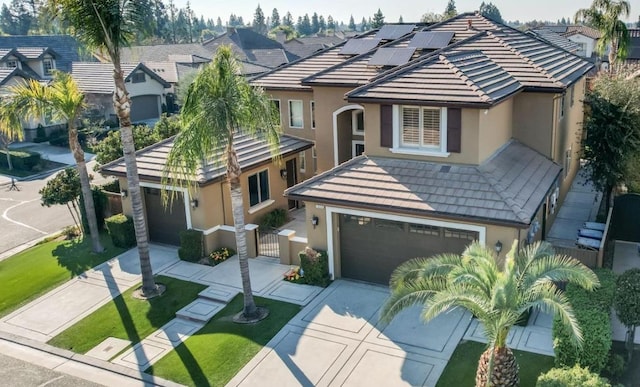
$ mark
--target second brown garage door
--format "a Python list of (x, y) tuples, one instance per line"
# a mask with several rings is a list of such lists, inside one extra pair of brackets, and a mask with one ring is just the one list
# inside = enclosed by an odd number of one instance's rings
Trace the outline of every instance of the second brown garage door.
[(445, 253), (460, 253), (474, 240), (478, 239), (477, 232), (419, 224), (408, 223), (368, 217), (340, 214), (340, 245), (341, 273), (342, 277), (383, 284), (388, 284), (391, 273), (400, 264), (412, 258), (419, 257), (429, 257), (436, 254)]
[(186, 218), (183, 195), (182, 193), (178, 193), (170, 205), (165, 208), (161, 201), (160, 189), (144, 187), (144, 196), (149, 236), (150, 240), (155, 242), (176, 245), (180, 245), (179, 232), (187, 229), (187, 225)]

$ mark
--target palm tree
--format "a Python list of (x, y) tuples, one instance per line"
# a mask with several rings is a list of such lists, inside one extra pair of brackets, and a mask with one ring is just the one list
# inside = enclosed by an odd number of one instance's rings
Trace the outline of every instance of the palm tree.
[(244, 301), (243, 318), (248, 319), (260, 318), (263, 310), (256, 307), (252, 294), (249, 271), (245, 230), (243, 196), (240, 182), (241, 170), (233, 141), (234, 135), (240, 132), (267, 141), (274, 156), (279, 142), (279, 128), (276, 124), (272, 104), (261, 89), (251, 87), (239, 73), (238, 65), (229, 46), (222, 46), (218, 50), (212, 63), (201, 70), (189, 88), (181, 114), (182, 129), (175, 139), (164, 170), (163, 185), (184, 185), (194, 188), (196, 183), (192, 178), (203, 161), (210, 159), (215, 152), (224, 149), (224, 158), (213, 162), (225, 162), (227, 181), (229, 183), (236, 240), (243, 286)]
[(93, 197), (83, 151), (78, 139), (77, 121), (81, 113), (86, 106), (83, 93), (79, 89), (77, 84), (68, 73), (56, 72), (53, 80), (49, 85), (45, 85), (36, 80), (31, 80), (9, 88), (11, 95), (11, 107), (21, 117), (37, 119), (50, 112), (54, 120), (67, 122), (69, 145), (75, 160), (80, 182), (84, 205), (92, 243), (92, 252), (99, 253), (104, 250), (101, 244), (97, 222)]
[(0, 142), (2, 142), (2, 146), (6, 153), (7, 162), (9, 171), (13, 169), (12, 165), (10, 152), (8, 147), (11, 142), (15, 140), (21, 141), (23, 138), (23, 130), (21, 122), (18, 115), (13, 111), (12, 111), (7, 99), (0, 99)]
[(114, 67), (113, 75), (115, 86), (113, 99), (115, 111), (119, 119), (129, 196), (132, 204), (133, 218), (142, 276), (142, 294), (148, 297), (156, 295), (158, 290), (154, 280), (150, 259), (147, 232), (136, 161), (132, 127), (130, 116), (131, 102), (125, 86), (124, 75), (121, 66), (121, 47), (129, 45), (138, 29), (145, 25), (144, 16), (148, 12), (147, 1), (141, 0), (49, 0), (53, 15), (71, 27), (76, 37), (90, 49), (101, 51), (109, 57)]
[(473, 243), (460, 255), (445, 254), (429, 258), (418, 258), (405, 262), (393, 272), (390, 284), (391, 294), (382, 310), (382, 321), (387, 324), (402, 310), (413, 305), (423, 305), (422, 318), (427, 321), (452, 308), (461, 307), (471, 311), (484, 326), (489, 345), (479, 360), (476, 377), (476, 386), (517, 386), (519, 382), (518, 365), (512, 351), (505, 345), (509, 331), (524, 313), (534, 307), (553, 313), (570, 328), (578, 345), (582, 342), (582, 334), (566, 296), (556, 287), (555, 282), (565, 281), (577, 284), (587, 289), (592, 289), (600, 284), (592, 271), (573, 258), (556, 255), (549, 243), (536, 243), (518, 252), (517, 240), (501, 264), (493, 252), (477, 243)]
[(617, 59), (622, 59), (626, 58), (630, 44), (630, 35), (625, 23), (620, 18), (629, 16), (630, 12), (630, 5), (628, 1), (624, 0), (593, 0), (591, 7), (584, 9), (580, 9), (576, 12), (575, 17), (576, 22), (581, 21), (588, 25), (592, 26), (601, 32), (601, 36), (597, 43), (596, 48), (599, 53), (603, 54), (610, 45), (610, 50), (608, 55), (610, 67), (614, 65)]

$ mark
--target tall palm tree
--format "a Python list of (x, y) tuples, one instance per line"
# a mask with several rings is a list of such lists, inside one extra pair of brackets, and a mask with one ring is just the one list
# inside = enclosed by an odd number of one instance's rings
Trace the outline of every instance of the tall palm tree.
[(445, 254), (429, 258), (418, 258), (405, 262), (393, 272), (390, 284), (391, 294), (382, 310), (382, 321), (388, 323), (403, 309), (415, 305), (423, 305), (422, 318), (427, 321), (452, 308), (461, 307), (473, 313), (484, 326), (488, 347), (479, 360), (476, 378), (476, 386), (517, 386), (519, 382), (518, 365), (512, 352), (506, 345), (509, 330), (528, 309), (535, 307), (556, 314), (572, 331), (577, 344), (581, 343), (582, 335), (570, 305), (564, 295), (554, 284), (560, 281), (569, 281), (590, 290), (599, 285), (598, 279), (592, 271), (573, 258), (556, 255), (548, 243), (535, 243), (519, 252), (515, 241), (504, 262), (500, 263), (493, 252), (477, 243), (472, 244), (460, 255)]
[(580, 9), (576, 12), (575, 17), (576, 22), (581, 21), (588, 25), (592, 26), (601, 32), (601, 36), (597, 43), (596, 48), (599, 53), (603, 54), (610, 45), (610, 50), (608, 55), (610, 67), (614, 65), (617, 59), (622, 59), (626, 58), (630, 44), (630, 35), (625, 23), (620, 18), (629, 16), (630, 12), (630, 3), (625, 0), (593, 0), (591, 7), (584, 9)]
[(158, 290), (154, 280), (150, 259), (148, 238), (137, 168), (130, 113), (131, 101), (125, 86), (124, 75), (121, 65), (121, 47), (129, 45), (140, 28), (145, 25), (144, 17), (148, 10), (148, 2), (144, 0), (49, 0), (53, 15), (71, 27), (75, 36), (89, 48), (101, 51), (109, 57), (114, 67), (113, 75), (115, 86), (113, 100), (116, 113), (119, 119), (129, 196), (132, 204), (133, 218), (142, 276), (142, 293), (148, 297), (157, 294)]
[(56, 72), (53, 80), (49, 85), (45, 85), (33, 79), (9, 88), (11, 95), (11, 105), (16, 113), (21, 117), (37, 119), (50, 112), (54, 120), (67, 122), (69, 145), (75, 160), (80, 182), (83, 199), (92, 245), (92, 250), (97, 253), (104, 251), (101, 244), (97, 222), (93, 197), (83, 151), (78, 139), (77, 121), (86, 106), (83, 93), (79, 89), (77, 84), (68, 73)]
[(239, 76), (238, 65), (229, 46), (220, 46), (212, 63), (201, 70), (189, 88), (181, 114), (182, 129), (175, 139), (173, 147), (168, 157), (163, 176), (163, 185), (184, 185), (194, 188), (196, 183), (193, 178), (204, 159), (209, 161), (215, 152), (224, 149), (223, 160), (212, 160), (216, 162), (225, 163), (227, 180), (229, 184), (236, 240), (243, 287), (244, 299), (243, 317), (250, 319), (260, 317), (262, 310), (256, 307), (252, 294), (248, 263), (244, 216), (244, 204), (240, 181), (241, 169), (233, 142), (234, 135), (240, 132), (267, 141), (274, 156), (279, 142), (279, 128), (276, 123), (271, 102), (261, 89), (251, 87), (243, 76)]
[(0, 140), (5, 151), (9, 170), (13, 169), (8, 145), (15, 140), (21, 141), (23, 138), (23, 130), (21, 122), (18, 115), (13, 111), (11, 109), (10, 101), (5, 98), (0, 100)]

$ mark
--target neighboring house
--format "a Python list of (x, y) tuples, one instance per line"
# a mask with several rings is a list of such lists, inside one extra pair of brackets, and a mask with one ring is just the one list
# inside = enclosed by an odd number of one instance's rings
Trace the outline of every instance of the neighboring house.
[(630, 43), (627, 58), (626, 56), (625, 62), (629, 64), (640, 64), (640, 29), (629, 29), (630, 39)]
[(0, 97), (9, 93), (8, 88), (15, 86), (30, 79), (34, 79), (35, 78), (22, 70), (18, 68), (0, 68)]
[(469, 12), (430, 26), (388, 25), (252, 79), (252, 84), (264, 87), (280, 109), (283, 132), (315, 142), (315, 150), (300, 153), (298, 160), (306, 169), (297, 171), (301, 183), (284, 191), (288, 199), (306, 204), (308, 246), (328, 251), (330, 275), (387, 284), (392, 270), (407, 259), (441, 253), (460, 253), (473, 239), (506, 253), (514, 240), (524, 245), (545, 237), (578, 169), (586, 75), (594, 66), (584, 59), (538, 38)]
[(546, 26), (545, 29), (552, 31), (579, 45), (580, 49), (577, 54), (583, 57), (589, 58), (598, 56), (595, 51), (597, 42), (601, 35), (599, 31), (591, 27), (580, 25), (568, 25), (564, 26)]
[[(175, 187), (166, 187), (170, 190), (178, 191), (170, 206), (165, 207), (161, 200), (160, 192), (163, 169), (174, 138), (170, 138), (137, 152), (137, 161), (140, 184), (143, 188), (145, 215), (150, 241), (179, 245), (179, 232), (191, 228), (205, 231), (207, 253), (220, 245), (227, 247), (234, 246), (234, 238), (223, 241), (218, 231), (229, 229), (233, 222), (230, 194), (226, 179), (224, 164), (220, 161), (225, 149), (220, 149), (197, 173), (198, 188), (193, 192)], [(268, 145), (264, 142), (255, 140), (245, 135), (237, 135), (234, 142), (242, 171), (240, 179), (244, 196), (245, 210), (245, 220), (246, 224), (257, 223), (262, 216), (277, 208), (285, 208), (292, 206), (282, 194), (285, 189), (294, 185), (296, 159), (298, 154), (313, 146), (311, 142), (285, 135), (281, 136), (278, 152), (279, 162), (274, 162)], [(127, 192), (126, 168), (123, 158), (102, 166), (100, 173), (119, 177), (122, 193)], [(123, 212), (128, 215), (132, 214), (131, 203), (124, 194)]]
[(276, 35), (276, 40), (280, 42), (285, 49), (301, 58), (309, 56), (316, 52), (336, 45), (342, 43), (345, 39), (334, 35), (320, 36), (314, 36), (294, 38), (287, 41), (284, 38), (284, 32), (280, 31), (280, 33)]
[[(136, 123), (150, 123), (160, 119), (166, 91), (171, 85), (142, 63), (122, 63), (126, 87), (132, 102), (131, 111), (131, 122)], [(109, 63), (85, 62), (73, 62), (71, 74), (91, 106), (90, 115), (95, 118), (109, 120), (116, 120), (117, 116), (113, 106), (113, 95), (115, 87), (113, 77), (113, 66)]]
[(535, 29), (526, 31), (526, 33), (538, 38), (572, 53), (582, 56), (584, 56), (585, 50), (584, 52), (583, 46), (545, 27)]

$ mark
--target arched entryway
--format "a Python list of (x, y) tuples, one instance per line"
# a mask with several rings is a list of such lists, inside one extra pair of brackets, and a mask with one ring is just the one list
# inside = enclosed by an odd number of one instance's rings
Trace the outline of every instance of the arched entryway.
[(333, 130), (334, 152), (334, 165), (336, 166), (364, 153), (364, 110), (362, 106), (358, 105), (348, 105), (336, 110), (333, 114)]

